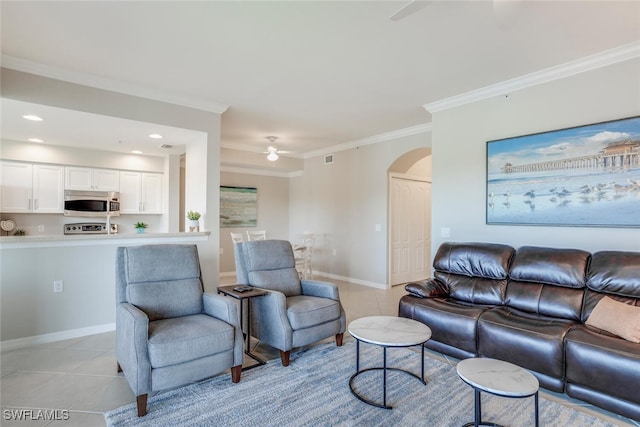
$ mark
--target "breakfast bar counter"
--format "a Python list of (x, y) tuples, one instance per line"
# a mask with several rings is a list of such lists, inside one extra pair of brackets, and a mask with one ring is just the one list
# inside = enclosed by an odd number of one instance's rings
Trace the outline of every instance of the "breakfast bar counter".
[(49, 342), (110, 331), (115, 329), (116, 298), (115, 285), (115, 256), (118, 247), (151, 244), (192, 244), (197, 246), (202, 267), (205, 290), (214, 293), (218, 283), (218, 244), (215, 233), (206, 232), (159, 233), (155, 232), (81, 235), (46, 235), (0, 236), (0, 280), (2, 284), (0, 303), (0, 333), (3, 351), (37, 343)]
[(0, 236), (0, 247), (5, 248), (56, 247), (80, 246), (111, 245), (116, 244), (120, 245), (152, 243), (150, 244), (169, 243), (191, 241), (195, 242), (199, 241), (208, 240), (210, 232), (207, 231), (203, 232), (184, 232), (164, 233), (160, 232), (154, 233), (130, 233), (75, 235), (64, 235), (60, 234), (56, 235), (12, 236)]

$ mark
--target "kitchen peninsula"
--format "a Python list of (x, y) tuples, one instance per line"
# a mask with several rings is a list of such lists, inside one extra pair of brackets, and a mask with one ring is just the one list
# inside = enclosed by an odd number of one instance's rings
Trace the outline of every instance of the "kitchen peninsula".
[(1, 338), (3, 351), (34, 344), (50, 342), (115, 330), (115, 256), (117, 247), (130, 245), (176, 243), (193, 244), (197, 245), (203, 271), (205, 290), (214, 292), (218, 285), (217, 275), (207, 272), (206, 268), (215, 265), (218, 254), (210, 232), (195, 232), (157, 233), (152, 232), (140, 234), (133, 233), (89, 235), (56, 235), (12, 236), (0, 237), (0, 272), (2, 289), (1, 310)]
[(204, 232), (178, 232), (174, 233), (164, 232), (109, 234), (65, 235), (4, 236), (0, 236), (0, 249), (32, 248), (41, 247), (55, 247), (105, 245), (110, 245), (117, 244), (121, 245), (136, 244), (151, 244), (170, 243), (188, 241), (194, 242), (207, 239), (211, 232), (202, 231)]

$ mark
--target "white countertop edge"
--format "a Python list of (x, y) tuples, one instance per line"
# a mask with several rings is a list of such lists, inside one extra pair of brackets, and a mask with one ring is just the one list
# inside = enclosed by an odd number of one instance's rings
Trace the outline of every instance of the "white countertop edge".
[(209, 239), (210, 232), (180, 232), (176, 233), (149, 233), (98, 235), (59, 235), (37, 236), (4, 236), (0, 237), (0, 249), (12, 249), (42, 247), (96, 246), (101, 245), (141, 244), (147, 241), (154, 243), (169, 243), (181, 241), (205, 241)]

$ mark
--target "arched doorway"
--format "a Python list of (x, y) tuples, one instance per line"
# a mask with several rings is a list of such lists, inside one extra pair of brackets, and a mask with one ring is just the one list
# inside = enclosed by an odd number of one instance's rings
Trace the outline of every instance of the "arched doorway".
[(430, 273), (431, 245), (431, 152), (429, 148), (424, 148), (411, 151), (398, 158), (391, 166), (388, 171), (388, 186), (389, 190), (388, 205), (389, 212), (388, 261), (388, 283), (392, 286), (428, 277)]

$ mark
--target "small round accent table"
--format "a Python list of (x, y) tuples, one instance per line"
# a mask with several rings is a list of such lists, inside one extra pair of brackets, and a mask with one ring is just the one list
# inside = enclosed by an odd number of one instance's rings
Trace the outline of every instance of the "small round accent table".
[(475, 407), (474, 422), (467, 423), (463, 427), (474, 426), (499, 426), (499, 424), (482, 421), (480, 392), (482, 391), (502, 397), (517, 398), (535, 397), (535, 426), (539, 427), (538, 404), (538, 397), (539, 383), (536, 377), (528, 371), (512, 363), (488, 358), (471, 358), (460, 361), (457, 365), (457, 374), (464, 382), (474, 388), (474, 403)]
[[(424, 343), (431, 338), (431, 329), (418, 321), (400, 317), (386, 316), (371, 316), (358, 319), (349, 324), (348, 331), (356, 340), (356, 373), (350, 377), (349, 384), (352, 394), (362, 401), (370, 405), (386, 409), (392, 409), (392, 406), (387, 405), (387, 370), (404, 372), (416, 378), (426, 385), (424, 378)], [(387, 347), (408, 347), (421, 345), (421, 376), (417, 375), (404, 369), (387, 367)], [(356, 377), (362, 373), (375, 370), (383, 370), (383, 402), (379, 403), (364, 397), (354, 389), (353, 383)], [(360, 369), (360, 341), (383, 347), (383, 366), (364, 369)]]

